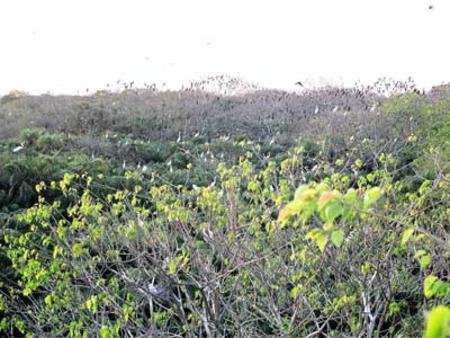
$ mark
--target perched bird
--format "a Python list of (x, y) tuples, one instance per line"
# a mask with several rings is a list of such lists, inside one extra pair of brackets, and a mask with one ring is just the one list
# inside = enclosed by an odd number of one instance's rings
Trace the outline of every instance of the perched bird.
[(429, 5), (428, 8), (429, 10), (433, 10), (434, 9), (434, 5)]
[(20, 151), (24, 149), (24, 147), (22, 143), (21, 145), (16, 147), (11, 151), (14, 153), (20, 152)]
[(215, 175), (213, 182), (211, 182), (208, 186), (208, 188), (212, 188), (216, 185), (216, 181), (217, 177)]
[(148, 290), (151, 296), (155, 297), (156, 298), (161, 301), (170, 302), (170, 296), (166, 289), (156, 286), (152, 283), (148, 285)]

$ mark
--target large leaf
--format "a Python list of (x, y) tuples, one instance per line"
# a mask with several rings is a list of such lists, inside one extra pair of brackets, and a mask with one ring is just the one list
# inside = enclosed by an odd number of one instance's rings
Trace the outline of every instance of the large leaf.
[(326, 233), (322, 233), (316, 237), (316, 242), (321, 252), (325, 252), (324, 251), (328, 242), (328, 237)]
[(294, 199), (295, 200), (301, 199), (303, 194), (306, 190), (309, 190), (309, 186), (307, 185), (300, 185), (296, 190), (295, 192)]
[(329, 203), (324, 209), (323, 217), (326, 222), (331, 223), (338, 217), (343, 214), (344, 210), (341, 204), (337, 201), (332, 201), (334, 202)]
[(320, 210), (329, 203), (336, 197), (334, 193), (330, 191), (327, 191), (323, 192), (318, 200), (318, 202), (319, 210)]
[(301, 212), (308, 203), (306, 201), (299, 199), (301, 200), (295, 200), (289, 203), (280, 211), (279, 216), (278, 218), (279, 222), (284, 223), (292, 216)]
[(427, 276), (424, 282), (424, 296), (428, 298), (434, 296), (435, 292), (434, 287), (435, 282), (439, 279), (437, 277), (430, 275), (431, 276)]
[(450, 296), (450, 283), (448, 282), (439, 280), (436, 276), (430, 275), (425, 279), (424, 284), (424, 295), (428, 298), (435, 296), (440, 297), (446, 297)]
[(364, 198), (364, 208), (368, 208), (375, 204), (383, 194), (383, 190), (379, 187), (373, 187), (366, 191)]
[(323, 229), (317, 228), (310, 231), (310, 232), (306, 234), (305, 238), (314, 240), (318, 246), (321, 252), (323, 252), (324, 251), (329, 239), (327, 234)]
[(342, 244), (344, 240), (344, 231), (340, 229), (338, 230), (336, 230), (331, 233), (331, 240), (334, 245), (339, 248)]
[(425, 338), (450, 338), (450, 309), (445, 306), (437, 306), (429, 313), (425, 331)]
[(405, 246), (407, 242), (408, 242), (410, 238), (413, 234), (415, 230), (413, 229), (415, 228), (407, 228), (403, 233), (401, 241), (401, 245), (404, 246)]

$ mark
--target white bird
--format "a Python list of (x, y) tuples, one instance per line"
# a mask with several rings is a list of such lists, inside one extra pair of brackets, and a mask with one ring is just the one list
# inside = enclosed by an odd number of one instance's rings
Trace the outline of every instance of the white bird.
[(209, 188), (213, 188), (216, 184), (216, 177), (214, 177), (214, 179), (212, 183), (207, 187)]
[(202, 232), (203, 236), (207, 239), (209, 240), (213, 240), (214, 238), (214, 234), (211, 230), (207, 229), (203, 229)]
[(333, 109), (333, 113), (337, 112), (337, 111), (339, 107), (337, 106), (336, 105)]
[(11, 151), (14, 153), (16, 153), (24, 149), (24, 147), (25, 146), (21, 145), (16, 147)]
[(180, 131), (176, 142), (179, 143), (181, 140), (181, 134)]
[(148, 290), (151, 296), (152, 296), (161, 300), (166, 301), (170, 301), (170, 297), (168, 293), (164, 288), (156, 286), (152, 283), (148, 285)]
[(316, 106), (315, 109), (314, 114), (318, 114), (319, 110), (318, 106)]

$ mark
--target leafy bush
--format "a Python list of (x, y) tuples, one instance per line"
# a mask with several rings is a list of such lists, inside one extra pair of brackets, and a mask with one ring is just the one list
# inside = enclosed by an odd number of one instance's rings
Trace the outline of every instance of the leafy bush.
[[(450, 231), (448, 220), (450, 205), (450, 177), (448, 156), (449, 96), (435, 91), (425, 95), (404, 87), (390, 98), (359, 89), (328, 89), (300, 94), (266, 91), (228, 97), (198, 91), (105, 93), (83, 98), (59, 97), (20, 97), (0, 107), (11, 135), (24, 126), (19, 136), (0, 141), (0, 336), (13, 337), (346, 337), (420, 337), (448, 337)], [(12, 108), (19, 117), (16, 122), (6, 113)]]
[[(447, 276), (448, 258), (431, 245), (435, 237), (445, 241), (446, 232), (444, 222), (449, 201), (441, 197), (449, 192), (448, 177), (422, 185), (418, 192), (400, 196), (388, 172), (380, 170), (359, 178), (353, 187), (345, 175), (335, 173), (321, 181), (301, 186), (292, 194), (297, 181), (292, 181), (289, 174), (303, 168), (301, 151), (278, 166), (272, 161), (261, 169), (256, 169), (248, 159), (242, 158), (239, 164), (230, 167), (219, 165), (217, 171), (220, 180), (214, 185), (189, 189), (185, 186), (162, 185), (150, 187), (150, 195), (143, 194), (146, 177), (130, 172), (126, 177), (134, 182), (126, 190), (116, 191), (102, 198), (91, 192), (97, 179), (66, 174), (62, 181), (37, 186), (39, 193), (55, 189), (65, 196), (71, 196), (71, 204), (61, 211), (59, 202), (48, 203), (43, 199), (17, 218), (25, 232), (9, 231), (5, 237), (8, 257), (17, 276), (17, 283), (5, 286), (5, 329), (27, 332), (37, 336), (143, 336), (148, 335), (167, 336), (179, 334), (190, 336), (273, 336), (292, 335), (363, 336), (417, 334), (421, 331), (420, 318), (424, 299), (419, 285), (425, 280), (422, 271), (433, 271), (434, 275)], [(433, 201), (433, 212), (426, 214), (419, 212)]]

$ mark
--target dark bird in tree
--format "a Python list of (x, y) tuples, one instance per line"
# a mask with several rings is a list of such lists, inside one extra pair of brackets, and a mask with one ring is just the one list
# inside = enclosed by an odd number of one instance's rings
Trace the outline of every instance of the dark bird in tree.
[(434, 5), (429, 5), (428, 8), (429, 10), (433, 10), (434, 9)]
[(299, 86), (303, 87), (303, 86), (302, 82), (299, 81), (295, 83), (295, 85), (299, 85)]

